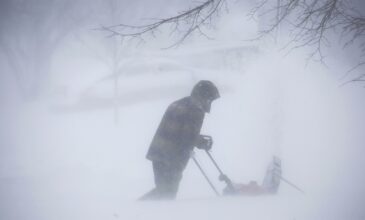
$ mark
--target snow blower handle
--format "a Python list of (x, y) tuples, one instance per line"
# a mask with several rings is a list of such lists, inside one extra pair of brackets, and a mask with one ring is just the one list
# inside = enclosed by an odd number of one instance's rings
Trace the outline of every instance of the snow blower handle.
[(232, 194), (233, 193), (235, 192), (235, 189), (233, 185), (231, 180), (229, 179), (227, 175), (225, 175), (216, 162), (208, 150), (205, 150), (205, 151), (217, 169), (218, 170), (220, 174), (219, 179), (220, 181), (224, 181), (227, 185), (229, 190), (230, 190)]
[(210, 180), (209, 178), (199, 163), (195, 157), (195, 152), (192, 152), (191, 157), (196, 165), (199, 169), (200, 171), (203, 175), (206, 180), (217, 196), (220, 196), (220, 194), (217, 190), (213, 184)]

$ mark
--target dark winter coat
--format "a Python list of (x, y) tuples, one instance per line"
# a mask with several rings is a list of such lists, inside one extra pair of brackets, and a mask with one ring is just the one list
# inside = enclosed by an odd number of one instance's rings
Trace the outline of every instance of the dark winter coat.
[(195, 103), (193, 98), (189, 96), (174, 102), (169, 106), (164, 115), (156, 133), (153, 139), (147, 154), (147, 159), (154, 161), (160, 161), (179, 170), (183, 170), (185, 167), (190, 157), (191, 152), (194, 147), (200, 133), (200, 132), (204, 118), (204, 111)]

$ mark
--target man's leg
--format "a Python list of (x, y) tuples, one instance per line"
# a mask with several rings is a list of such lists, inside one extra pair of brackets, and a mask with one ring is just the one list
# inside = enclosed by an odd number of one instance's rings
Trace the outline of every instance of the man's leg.
[(156, 188), (153, 188), (153, 189), (142, 196), (137, 200), (153, 200), (155, 196), (156, 192)]
[(162, 162), (154, 161), (152, 162), (154, 175), (155, 184), (155, 188), (150, 191), (140, 198), (140, 200), (148, 200), (169, 199), (175, 199), (182, 176), (182, 171), (173, 166), (170, 165)]
[(164, 182), (161, 188), (162, 195), (163, 199), (175, 199), (177, 194), (180, 182), (182, 178), (182, 171), (172, 168), (174, 167), (169, 167), (164, 176)]
[(159, 188), (161, 188), (162, 176), (162, 171), (163, 167), (161, 163), (156, 161), (152, 161), (152, 164), (154, 176), (155, 188), (154, 188), (138, 199), (141, 200), (154, 200), (159, 199), (161, 193)]
[(153, 164), (155, 176), (156, 191), (158, 199), (175, 199), (182, 176), (182, 171), (181, 171), (174, 166), (173, 165), (159, 162), (154, 162)]

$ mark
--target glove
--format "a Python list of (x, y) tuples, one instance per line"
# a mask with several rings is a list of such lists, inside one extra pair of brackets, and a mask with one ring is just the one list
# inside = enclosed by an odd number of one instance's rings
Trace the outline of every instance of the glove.
[(225, 174), (221, 174), (219, 177), (220, 182), (221, 181), (225, 181), (229, 179), (228, 178)]
[(213, 144), (213, 140), (211, 136), (203, 135), (199, 135), (197, 143), (197, 146), (196, 147), (200, 149), (207, 150), (207, 151), (211, 150)]

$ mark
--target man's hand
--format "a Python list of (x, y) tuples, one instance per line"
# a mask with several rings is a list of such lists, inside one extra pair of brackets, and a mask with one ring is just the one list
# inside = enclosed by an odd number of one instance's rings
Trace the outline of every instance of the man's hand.
[(213, 144), (213, 140), (211, 136), (203, 135), (199, 135), (196, 147), (200, 149), (207, 150), (207, 151), (211, 150)]
[(225, 181), (224, 182), (230, 181), (228, 177), (224, 174), (222, 174), (219, 176), (219, 180), (221, 181)]

